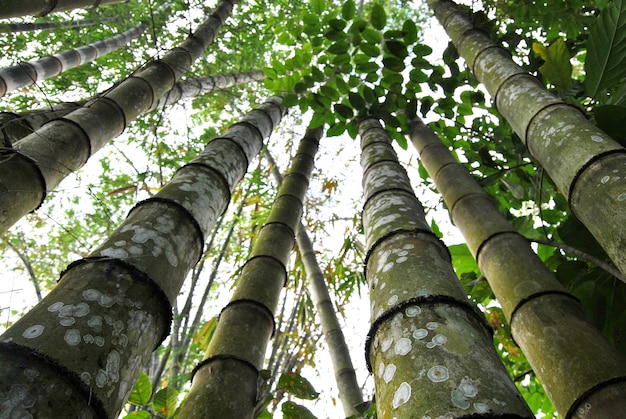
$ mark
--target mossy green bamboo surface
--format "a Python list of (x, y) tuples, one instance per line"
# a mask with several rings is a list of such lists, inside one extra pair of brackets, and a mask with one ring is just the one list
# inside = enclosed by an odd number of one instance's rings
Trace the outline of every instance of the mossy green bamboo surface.
[(365, 201), (363, 216), (367, 250), (366, 277), (370, 290), (372, 324), (366, 347), (366, 358), (375, 380), (377, 411), (380, 418), (465, 417), (481, 416), (516, 418), (533, 418), (532, 414), (513, 383), (493, 346), (491, 333), (481, 313), (471, 305), (453, 270), (447, 248), (430, 230), (421, 205), (415, 196), (405, 171), (399, 164), (387, 133), (376, 119), (370, 118), (361, 121), (359, 129), (363, 151), (361, 162), (364, 172), (363, 182)]
[(427, 0), (459, 52), (473, 71), (477, 79), (482, 82), (493, 97), (498, 111), (506, 118), (533, 156), (547, 172), (568, 200), (572, 211), (592, 233), (622, 273), (626, 273), (626, 170), (626, 149), (589, 121), (580, 110), (564, 102), (546, 90), (540, 82), (512, 61), (509, 54), (492, 42), (485, 33), (475, 28), (466, 14), (451, 0)]
[(290, 168), (281, 185), (276, 199), (252, 249), (248, 260), (243, 267), (233, 295), (229, 303), (222, 311), (217, 327), (205, 354), (205, 358), (194, 371), (191, 390), (180, 417), (191, 418), (201, 418), (212, 417), (228, 419), (245, 419), (252, 418), (257, 397), (257, 384), (258, 374), (264, 363), (267, 344), (274, 330), (274, 315), (282, 289), (287, 279), (286, 265), (295, 243), (295, 233), (298, 228), (309, 178), (314, 167), (314, 159), (322, 132), (322, 127), (307, 132), (301, 141)]
[(626, 378), (626, 361), (589, 321), (585, 316), (578, 302), (566, 292), (558, 281), (532, 250), (528, 241), (516, 232), (500, 213), (492, 200), (480, 187), (465, 168), (457, 161), (430, 128), (417, 119), (411, 122), (411, 139), (420, 155), (422, 163), (435, 183), (451, 213), (454, 224), (460, 229), (510, 323), (513, 337), (520, 346), (559, 413), (566, 418), (626, 417), (626, 400), (623, 395)]

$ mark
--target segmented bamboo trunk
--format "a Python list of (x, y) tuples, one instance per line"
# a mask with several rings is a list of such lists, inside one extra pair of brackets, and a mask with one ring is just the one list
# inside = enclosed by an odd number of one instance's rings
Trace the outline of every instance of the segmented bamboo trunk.
[(0, 234), (7, 229), (25, 214), (37, 208), (44, 200), (47, 192), (52, 190), (70, 173), (81, 167), (97, 151), (109, 141), (122, 133), (128, 123), (132, 121), (140, 114), (152, 108), (159, 98), (171, 89), (180, 77), (214, 40), (215, 36), (232, 10), (235, 0), (222, 0), (212, 14), (183, 43), (167, 52), (161, 59), (152, 62), (83, 107), (47, 124), (32, 134), (15, 143), (13, 149), (0, 149), (0, 201)]
[[(265, 77), (263, 72), (258, 70), (248, 72), (221, 74), (188, 79), (177, 82), (172, 89), (159, 100), (150, 110), (159, 109), (174, 104), (181, 100), (242, 84), (261, 80)], [(60, 118), (79, 108), (83, 104), (67, 102), (52, 106), (52, 109), (47, 109), (28, 111), (20, 114), (9, 112), (0, 112), (0, 143), (4, 143), (5, 148), (16, 142), (40, 128), (46, 123), (55, 119)]]
[(96, 42), (74, 49), (68, 50), (35, 60), (20, 63), (10, 67), (0, 69), (0, 98), (7, 93), (33, 84), (58, 75), (70, 69), (84, 64), (116, 50), (142, 35), (148, 27), (141, 23), (126, 31), (105, 40)]
[(117, 417), (149, 355), (169, 333), (173, 305), (188, 271), (198, 260), (202, 253), (205, 238), (219, 215), (225, 211), (232, 191), (247, 169), (248, 163), (262, 149), (263, 141), (280, 121), (284, 111), (278, 99), (272, 99), (231, 127), (223, 136), (211, 141), (199, 155), (180, 169), (168, 184), (152, 198), (141, 202), (133, 208), (124, 223), (88, 257), (70, 264), (64, 272), (58, 285), (38, 304), (0, 337), (0, 398), (6, 417), (89, 417), (110, 418)]
[(358, 383), (348, 347), (334, 306), (331, 300), (325, 279), (316, 257), (312, 242), (304, 227), (301, 223), (296, 237), (302, 260), (306, 270), (307, 280), (312, 299), (319, 316), (323, 334), (329, 352), (342, 406), (346, 417), (359, 417), (358, 407), (363, 406), (363, 396)]
[(522, 349), (558, 412), (565, 418), (593, 418), (626, 417), (626, 362), (617, 351), (586, 318), (577, 300), (565, 291), (559, 282), (532, 250), (528, 241), (518, 233), (498, 211), (494, 203), (462, 165), (457, 162), (447, 148), (432, 131), (418, 119), (411, 122), (411, 139), (421, 157), (421, 162), (435, 183), (451, 213), (452, 220), (461, 231), (482, 272), (486, 277), (510, 324), (513, 337)]
[(55, 22), (45, 22), (23, 23), (16, 23), (0, 24), (0, 33), (6, 33), (27, 32), (57, 29), (67, 29), (90, 26), (100, 23), (118, 22), (119, 18), (116, 17), (100, 18), (97, 23), (94, 19), (85, 19), (73, 21)]
[(249, 258), (243, 267), (233, 296), (228, 304), (222, 310), (217, 327), (205, 354), (205, 359), (194, 369), (192, 385), (188, 398), (181, 412), (181, 418), (204, 418), (208, 416), (227, 419), (242, 419), (251, 418), (257, 401), (259, 372), (264, 362), (267, 344), (275, 328), (274, 316), (281, 291), (287, 280), (287, 263), (294, 244), (295, 232), (300, 222), (303, 203), (322, 131), (321, 127), (306, 132), (298, 147), (298, 151), (292, 162), (289, 172), (280, 187), (265, 224), (260, 231)]
[[(363, 396), (357, 381), (355, 372), (348, 347), (338, 319), (337, 313), (331, 300), (327, 285), (322, 271), (317, 259), (313, 245), (304, 225), (300, 223), (296, 236), (296, 240), (306, 272), (307, 286), (311, 294), (311, 298), (318, 313), (324, 337), (330, 356), (341, 401), (346, 417), (359, 415), (359, 408), (363, 406)], [(272, 172), (277, 182), (281, 185), (283, 178), (271, 154), (267, 151), (265, 155), (272, 166)]]
[(413, 191), (406, 173), (398, 162), (388, 134), (376, 119), (370, 118), (360, 122), (359, 132), (361, 137), (364, 197), (363, 222), (367, 247), (366, 276), (370, 290), (372, 324), (366, 346), (366, 357), (369, 369), (374, 375), (378, 416), (382, 418), (439, 417), (466, 417), (484, 415), (491, 417), (532, 418), (533, 414), (522, 399), (493, 346), (491, 331), (482, 314), (470, 303), (453, 270), (448, 249), (430, 230), (421, 205)]
[(513, 62), (505, 50), (496, 46), (484, 32), (476, 29), (466, 15), (451, 0), (427, 0), (437, 17), (447, 31), (462, 57), (494, 98), (497, 109), (508, 121), (531, 153), (544, 168), (568, 200), (572, 211), (592, 233), (622, 273), (626, 273), (626, 172), (626, 149), (594, 125), (576, 108), (564, 102), (547, 91), (540, 82)]
[(88, 8), (117, 3), (126, 3), (130, 0), (0, 0), (0, 19), (30, 15), (35, 16), (43, 16), (50, 13), (64, 11), (79, 8)]

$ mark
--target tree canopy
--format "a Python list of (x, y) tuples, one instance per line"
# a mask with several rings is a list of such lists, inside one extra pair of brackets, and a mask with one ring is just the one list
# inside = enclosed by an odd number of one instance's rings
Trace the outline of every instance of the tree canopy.
[[(224, 133), (230, 124), (272, 95), (280, 96), (289, 113), (245, 179), (233, 193), (232, 203), (206, 241), (210, 243), (187, 279), (174, 308), (173, 333), (154, 354), (134, 387), (124, 413), (129, 417), (176, 417), (192, 370), (214, 333), (219, 308), (224, 304), (266, 218), (277, 188), (271, 169), (285, 170), (310, 119), (309, 128), (326, 127), (302, 218), (312, 238), (339, 314), (352, 310), (368, 295), (363, 273), (364, 244), (358, 173), (358, 122), (367, 115), (380, 118), (408, 168), (414, 188), (425, 197), (426, 212), (433, 231), (446, 241), (451, 237), (444, 207), (429, 176), (408, 145), (409, 122), (418, 116), (424, 119), (491, 197), (518, 232), (532, 242), (539, 257), (572, 295), (579, 299), (588, 317), (620, 352), (626, 355), (626, 280), (591, 233), (572, 213), (565, 195), (533, 157), (448, 38), (441, 32), (426, 2), (399, 0), (340, 0), (272, 1), (240, 1), (206, 53), (183, 76), (192, 84), (195, 78), (261, 70), (263, 80), (220, 89), (139, 115), (124, 132), (50, 193), (43, 205), (5, 233), (0, 248), (5, 274), (0, 316), (3, 331), (54, 287), (56, 279), (69, 263), (90, 253), (114, 231), (134, 204), (159, 192), (182, 165), (191, 161), (209, 140)], [(476, 26), (505, 47), (515, 61), (558, 97), (578, 110), (621, 144), (626, 146), (626, 61), (625, 47), (626, 4), (625, 0), (533, 2), (485, 0), (464, 6)], [(1, 98), (0, 111), (21, 116), (31, 111), (53, 109), (60, 103), (83, 102), (101, 94), (184, 40), (218, 3), (193, 0), (131, 2), (7, 20), (1, 23), (59, 23), (47, 30), (0, 33), (0, 66), (5, 67), (112, 37), (142, 22), (149, 27), (145, 34), (125, 47)], [(313, 301), (306, 288), (301, 254), (292, 257), (280, 313), (260, 388), (257, 417), (297, 417), (325, 417), (319, 405), (303, 402), (320, 396), (304, 375), (313, 370), (322, 341)], [(504, 313), (466, 245), (455, 242), (449, 247), (455, 271), (470, 299), (479, 306), (493, 330), (495, 345), (509, 372), (532, 410), (551, 417), (557, 414), (518, 345), (513, 340)], [(363, 340), (351, 343), (354, 364), (362, 366)], [(95, 23), (65, 28), (63, 22), (84, 22)]]

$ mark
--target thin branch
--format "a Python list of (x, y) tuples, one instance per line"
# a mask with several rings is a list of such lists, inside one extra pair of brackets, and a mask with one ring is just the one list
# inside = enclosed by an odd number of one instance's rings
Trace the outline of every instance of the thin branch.
[(30, 279), (33, 284), (38, 301), (42, 301), (41, 289), (40, 291), (39, 283), (35, 274), (32, 266), (27, 257), (15, 246), (7, 239), (5, 239), (5, 243), (13, 250), (20, 259), (24, 265), (28, 273)]
[(626, 284), (626, 277), (618, 270), (613, 266), (587, 253), (568, 245), (549, 240), (535, 239), (527, 239), (530, 241), (535, 243), (557, 248), (572, 254), (579, 258), (587, 261), (597, 266)]

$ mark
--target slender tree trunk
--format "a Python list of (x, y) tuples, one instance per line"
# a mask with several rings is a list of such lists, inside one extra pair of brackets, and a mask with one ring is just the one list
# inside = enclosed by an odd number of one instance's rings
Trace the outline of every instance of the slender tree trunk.
[(92, 26), (98, 23), (102, 23), (119, 22), (119, 18), (115, 17), (108, 17), (106, 18), (102, 18), (97, 21), (93, 19), (85, 19), (73, 21), (53, 22), (18, 23), (0, 24), (0, 33), (6, 33), (27, 32), (57, 29), (70, 29), (80, 27)]
[(14, 144), (13, 150), (0, 149), (0, 190), (4, 190), (0, 197), (0, 234), (6, 230), (22, 216), (38, 207), (44, 200), (47, 192), (52, 190), (70, 173), (81, 167), (97, 151), (109, 141), (123, 132), (127, 124), (135, 119), (140, 114), (150, 109), (159, 98), (171, 89), (180, 77), (214, 40), (215, 36), (232, 10), (235, 0), (222, 0), (214, 12), (179, 46), (170, 50), (160, 59), (152, 62), (82, 108), (70, 113), (63, 118), (52, 121), (33, 133)]
[[(314, 304), (319, 315), (324, 336), (328, 348), (340, 397), (346, 417), (359, 415), (358, 407), (363, 405), (363, 396), (357, 381), (349, 350), (325, 281), (324, 276), (316, 257), (312, 242), (304, 225), (300, 223), (296, 237), (297, 243), (306, 272), (308, 286)], [(283, 178), (273, 158), (267, 150), (266, 155), (272, 167), (272, 171), (277, 182), (281, 185)]]
[(88, 8), (117, 3), (126, 3), (130, 0), (0, 0), (0, 19), (30, 15), (35, 16), (43, 16), (50, 13), (64, 11), (79, 8)]
[(124, 223), (88, 257), (73, 263), (65, 270), (58, 285), (38, 304), (0, 337), (0, 399), (7, 416), (31, 415), (35, 417), (117, 417), (149, 355), (169, 333), (173, 305), (188, 271), (198, 260), (202, 253), (204, 240), (218, 217), (226, 208), (232, 191), (247, 169), (248, 163), (262, 148), (264, 139), (280, 121), (283, 111), (279, 99), (272, 99), (234, 125), (221, 137), (210, 142), (203, 152), (179, 170), (170, 182), (153, 197), (135, 206)]
[(622, 273), (626, 272), (626, 188), (623, 180), (626, 176), (626, 149), (589, 121), (580, 111), (551, 94), (534, 78), (513, 62), (507, 52), (490, 41), (489, 37), (474, 27), (468, 17), (451, 0), (427, 0), (437, 17), (447, 31), (460, 54), (472, 69), (478, 80), (482, 81), (492, 96), (499, 112), (507, 119), (533, 156), (544, 168), (568, 200), (572, 211), (590, 231), (602, 246)]
[(118, 49), (135, 39), (145, 32), (147, 25), (141, 23), (118, 35), (74, 49), (68, 50), (49, 56), (28, 62), (23, 62), (7, 68), (0, 69), (0, 98), (10, 92), (58, 75), (72, 68), (77, 67)]
[(295, 232), (299, 223), (309, 178), (314, 165), (314, 158), (322, 132), (322, 127), (312, 130), (308, 130), (301, 142), (297, 154), (294, 158), (289, 173), (280, 188), (267, 220), (260, 231), (249, 258), (243, 268), (231, 301), (222, 311), (213, 337), (205, 354), (205, 360), (194, 369), (192, 386), (186, 403), (181, 412), (181, 418), (204, 418), (208, 415), (226, 419), (240, 419), (251, 418), (259, 396), (257, 385), (260, 370), (264, 362), (267, 344), (275, 328), (274, 315), (281, 291), (287, 279), (286, 266), (294, 244)]
[(420, 155), (422, 163), (434, 181), (451, 213), (452, 222), (461, 230), (482, 272), (487, 279), (511, 326), (512, 335), (523, 351), (557, 410), (565, 418), (608, 418), (626, 417), (626, 361), (586, 318), (577, 300), (565, 291), (559, 282), (532, 250), (528, 241), (516, 231), (498, 211), (493, 202), (464, 167), (457, 162), (447, 148), (432, 131), (418, 119), (411, 123), (411, 139)]
[(485, 415), (490, 417), (533, 418), (532, 414), (513, 383), (493, 346), (491, 331), (482, 314), (470, 303), (453, 270), (448, 249), (430, 230), (421, 204), (415, 196), (406, 173), (398, 162), (388, 134), (374, 117), (360, 122), (359, 131), (361, 137), (364, 198), (363, 220), (367, 252), (365, 268), (370, 291), (372, 324), (366, 345), (366, 358), (369, 369), (374, 375), (378, 416), (382, 418), (401, 417), (466, 417)]
[(195, 78), (189, 78), (176, 83), (173, 89), (161, 98), (155, 107), (160, 108), (173, 104), (181, 100), (193, 97), (234, 86), (263, 80), (265, 76), (264, 72), (259, 70), (253, 70), (255, 71), (237, 73), (221, 74), (213, 76), (207, 76)]
[[(181, 80), (150, 109), (159, 109), (174, 104), (181, 100), (205, 94), (239, 85), (262, 80), (265, 76), (262, 71), (256, 70), (248, 72), (221, 74)], [(55, 105), (50, 109), (33, 110), (21, 113), (4, 112), (0, 113), (0, 142), (4, 142), (4, 146), (8, 147), (40, 128), (46, 123), (55, 119), (61, 118), (83, 106), (84, 102), (78, 103), (67, 102)]]

